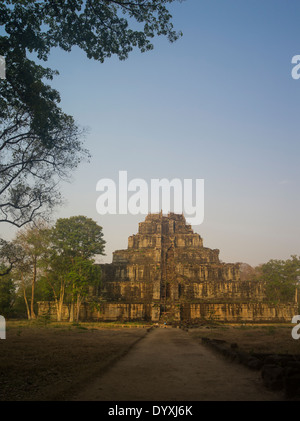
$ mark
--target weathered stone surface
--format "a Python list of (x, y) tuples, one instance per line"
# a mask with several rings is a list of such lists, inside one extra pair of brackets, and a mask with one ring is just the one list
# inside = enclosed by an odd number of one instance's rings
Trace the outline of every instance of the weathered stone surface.
[(253, 302), (249, 303), (240, 303), (229, 302), (225, 303), (200, 303), (194, 304), (187, 303), (182, 305), (182, 320), (199, 320), (204, 319), (209, 320), (233, 322), (260, 322), (275, 321), (279, 322), (290, 321), (293, 315), (297, 310), (297, 306), (292, 304), (288, 305), (282, 305), (272, 306), (266, 303), (257, 303)]
[[(157, 320), (157, 315), (155, 305), (123, 303), (101, 303), (98, 309), (93, 308), (88, 302), (81, 305), (79, 319), (82, 320), (109, 321), (150, 320)], [(56, 310), (53, 302), (38, 302), (38, 315), (49, 315), (51, 319), (56, 319)], [(62, 321), (65, 321), (69, 320), (70, 314), (70, 306), (66, 305), (63, 305), (62, 317)]]
[(167, 216), (160, 214), (151, 214), (146, 217), (145, 221), (139, 224), (139, 232), (128, 239), (128, 249), (114, 251), (112, 264), (102, 265), (103, 279), (105, 284), (103, 293), (106, 298), (111, 300), (138, 301), (147, 302), (154, 300), (189, 302), (194, 301), (238, 300), (243, 299), (249, 301), (253, 295), (257, 299), (262, 300), (264, 295), (260, 285), (247, 282), (239, 283), (239, 265), (221, 263), (219, 259), (219, 251), (203, 247), (203, 241), (199, 234), (195, 234), (190, 226), (186, 224), (184, 216), (171, 213)]
[(232, 361), (234, 361), (244, 365), (253, 370), (261, 370), (261, 375), (264, 385), (271, 390), (283, 390), (286, 398), (291, 399), (298, 398), (300, 391), (300, 361), (297, 355), (283, 354), (250, 353), (239, 350), (237, 344), (230, 344), (224, 340), (212, 339), (203, 336), (202, 342)]
[[(278, 306), (270, 306), (267, 302), (263, 283), (253, 281), (240, 280), (240, 264), (222, 263), (219, 259), (219, 250), (204, 247), (202, 236), (194, 233), (190, 225), (186, 224), (184, 216), (171, 213), (167, 216), (160, 214), (148, 214), (144, 222), (140, 222), (138, 233), (129, 237), (127, 249), (114, 251), (112, 263), (101, 265), (102, 273), (102, 288), (93, 291), (94, 298), (98, 298), (100, 305), (100, 312), (89, 310), (88, 302), (82, 307), (80, 317), (101, 320), (125, 320), (146, 319), (170, 321), (185, 321), (206, 320), (259, 322), (266, 321), (289, 321), (298, 312), (296, 303)], [(43, 314), (47, 310), (52, 313), (53, 304), (40, 303), (39, 314)], [(64, 317), (68, 317), (67, 307), (64, 311)]]

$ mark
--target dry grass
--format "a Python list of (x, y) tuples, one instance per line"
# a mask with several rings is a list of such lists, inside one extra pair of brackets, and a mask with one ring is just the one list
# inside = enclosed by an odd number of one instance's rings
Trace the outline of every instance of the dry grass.
[(104, 327), (99, 324), (84, 323), (77, 325), (72, 325), (65, 323), (53, 323), (44, 325), (40, 322), (32, 323), (24, 321), (20, 322), (7, 322), (6, 340), (0, 340), (0, 401), (15, 400), (56, 400), (68, 399), (72, 392), (101, 373), (117, 359), (128, 351), (133, 344), (144, 336), (147, 331), (146, 327), (136, 328), (131, 324), (124, 328), (111, 324)]
[[(138, 323), (131, 323), (122, 325), (114, 323), (84, 323), (72, 325), (68, 323), (50, 323), (42, 320), (38, 322), (16, 321), (7, 322), (7, 340), (0, 340), (0, 401), (24, 400), (69, 400), (77, 389), (83, 387), (102, 373), (130, 349), (132, 345), (146, 334), (148, 326)], [(230, 343), (237, 343), (240, 349), (252, 352), (300, 354), (300, 340), (294, 340), (291, 335), (293, 325), (243, 326), (222, 325), (215, 327), (210, 326), (190, 329), (189, 334), (198, 341), (203, 337), (225, 340)]]
[(298, 340), (293, 339), (291, 334), (292, 329), (295, 325), (279, 325), (245, 325), (233, 326), (227, 325), (212, 327), (205, 327), (190, 329), (189, 333), (195, 338), (200, 340), (202, 336), (212, 339), (219, 339), (224, 340), (230, 343), (237, 343), (239, 348), (248, 352), (257, 352), (266, 353), (285, 354), (300, 355), (300, 339)]

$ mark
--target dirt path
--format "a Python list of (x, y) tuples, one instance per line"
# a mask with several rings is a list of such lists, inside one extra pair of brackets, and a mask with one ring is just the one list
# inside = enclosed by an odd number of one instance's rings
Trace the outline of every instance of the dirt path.
[(102, 376), (79, 393), (73, 400), (112, 401), (202, 401), (238, 401), (242, 400), (259, 401), (283, 400), (282, 395), (271, 392), (265, 389), (261, 381), (259, 372), (252, 371), (238, 364), (227, 361), (221, 356), (195, 341), (185, 332), (179, 329), (154, 329), (143, 339), (124, 357)]

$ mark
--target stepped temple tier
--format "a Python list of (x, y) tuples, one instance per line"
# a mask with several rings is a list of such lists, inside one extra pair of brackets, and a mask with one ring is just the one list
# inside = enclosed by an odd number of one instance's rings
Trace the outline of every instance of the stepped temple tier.
[[(194, 233), (190, 225), (186, 225), (185, 216), (171, 213), (166, 216), (161, 213), (147, 215), (145, 221), (140, 223), (138, 233), (129, 237), (127, 249), (114, 251), (112, 264), (102, 264), (102, 286), (91, 292), (91, 298), (81, 305), (80, 320), (105, 320), (109, 321), (144, 320), (155, 322), (172, 322), (210, 320), (233, 322), (242, 322), (291, 321), (292, 317), (299, 312), (296, 302), (274, 306), (268, 303), (262, 282), (240, 280), (240, 264), (224, 263), (219, 260), (219, 250), (203, 247), (203, 240), (199, 234)], [(54, 302), (39, 302), (39, 314), (49, 314), (55, 318)], [(64, 305), (64, 319), (68, 319), (70, 308)], [(96, 300), (97, 306), (90, 304)]]

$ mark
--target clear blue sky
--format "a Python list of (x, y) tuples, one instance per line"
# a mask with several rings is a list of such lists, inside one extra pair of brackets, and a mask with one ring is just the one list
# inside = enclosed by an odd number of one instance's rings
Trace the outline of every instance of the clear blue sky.
[(73, 115), (78, 123), (89, 128), (86, 144), (92, 155), (91, 163), (82, 165), (74, 174), (72, 183), (63, 186), (63, 192), (68, 203), (57, 211), (56, 218), (82, 214), (92, 218), (102, 225), (107, 244), (105, 261), (110, 262), (113, 249), (127, 248), (127, 237), (137, 232), (138, 222), (143, 220), (144, 216), (101, 216), (97, 214), (95, 204), (99, 195), (96, 191), (96, 183), (101, 178), (117, 179), (119, 170), (127, 170), (129, 179), (137, 177), (148, 181), (152, 178), (205, 178), (205, 216), (203, 225), (193, 227), (204, 239), (204, 246), (221, 249), (220, 258), (227, 262), (243, 261), (255, 265), (272, 259), (286, 259), (292, 254), (300, 254), (300, 173), (299, 164), (300, 80), (291, 79), (292, 57), (300, 53), (300, 0), (186, 0), (171, 7), (175, 28), (183, 31), (183, 37), (173, 45), (163, 38), (156, 38), (154, 51), (143, 54), (134, 51), (126, 62), (113, 58), (102, 64), (88, 59), (76, 48), (70, 54), (57, 50), (52, 52), (48, 65), (59, 70), (60, 74), (51, 84), (61, 92), (63, 111)]

